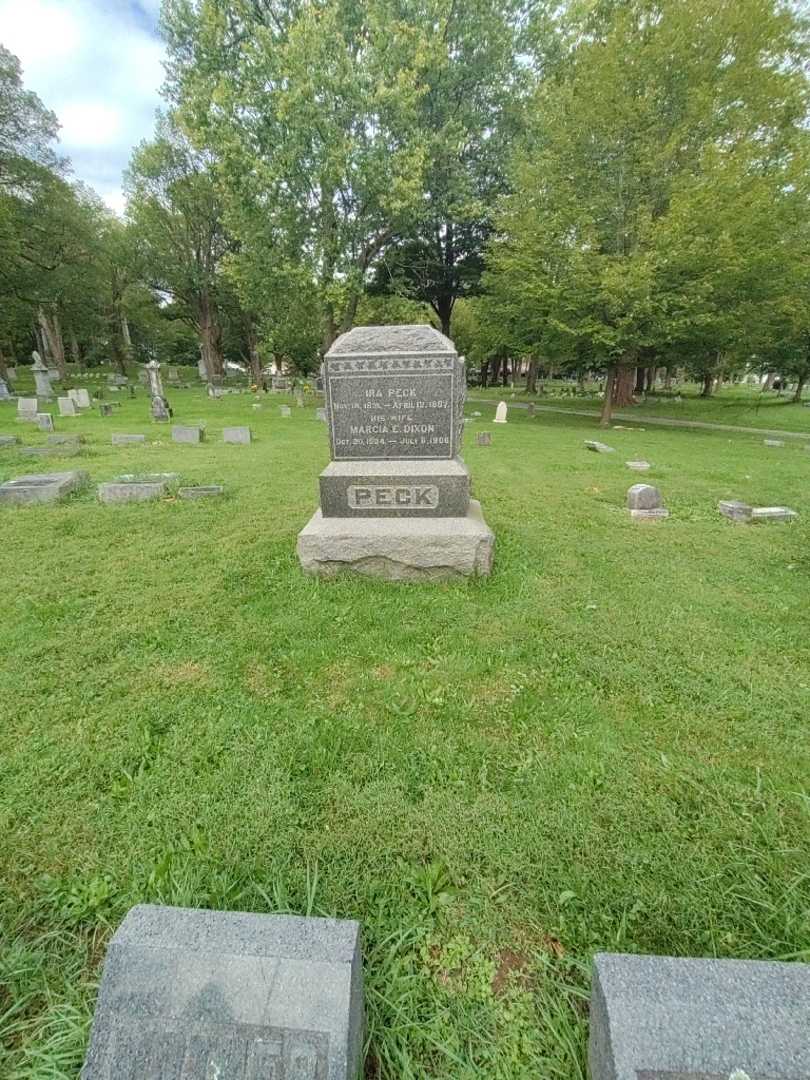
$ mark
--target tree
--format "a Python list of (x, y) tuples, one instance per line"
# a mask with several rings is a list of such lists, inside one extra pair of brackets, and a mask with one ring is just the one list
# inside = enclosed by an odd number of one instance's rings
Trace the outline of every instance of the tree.
[(206, 151), (196, 150), (184, 136), (173, 117), (159, 117), (155, 141), (142, 143), (135, 151), (126, 177), (127, 214), (135, 231), (145, 271), (154, 289), (175, 301), (198, 335), (201, 353), (209, 379), (223, 372), (222, 327), (218, 308), (219, 276), (223, 259), (234, 245), (224, 225), (221, 201), (215, 180), (212, 156)]
[(337, 334), (350, 328), (371, 266), (394, 237), (406, 235), (423, 209), (424, 174), (428, 155), (419, 120), (435, 27), (404, 0), (325, 0), (321, 3), (242, 2), (225, 5), (219, 0), (169, 0), (164, 15), (170, 58), (168, 83), (190, 137), (216, 155), (228, 226), (239, 241), (236, 271), (249, 277), (251, 266), (271, 258), (301, 276), (316, 307), (323, 351)]
[[(631, 402), (636, 366), (683, 337), (690, 318), (679, 299), (694, 268), (682, 262), (677, 276), (668, 265), (673, 250), (663, 242), (674, 196), (680, 196), (717, 163), (740, 155), (769, 177), (774, 196), (784, 176), (766, 166), (790, 156), (807, 112), (807, 84), (802, 68), (804, 49), (801, 24), (787, 7), (771, 0), (620, 0), (612, 4), (570, 5), (563, 18), (570, 54), (537, 89), (529, 131), (519, 150), (513, 170), (514, 194), (505, 199), (497, 219), (500, 235), (490, 246), (488, 286), (517, 316), (529, 337), (534, 326), (544, 338), (568, 343), (568, 356), (587, 354), (608, 372), (602, 422), (609, 423), (613, 403)], [(692, 322), (692, 345), (705, 330), (705, 321)], [(716, 318), (721, 293), (712, 298)]]

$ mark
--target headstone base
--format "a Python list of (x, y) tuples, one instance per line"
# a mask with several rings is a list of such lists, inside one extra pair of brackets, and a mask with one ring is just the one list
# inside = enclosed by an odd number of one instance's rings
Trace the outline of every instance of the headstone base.
[(298, 557), (304, 571), (323, 578), (331, 578), (348, 571), (386, 580), (424, 582), (465, 577), (488, 576), (491, 572), (495, 538), (485, 521), (478, 501), (471, 499), (466, 517), (428, 518), (325, 518), (319, 508), (298, 536)]

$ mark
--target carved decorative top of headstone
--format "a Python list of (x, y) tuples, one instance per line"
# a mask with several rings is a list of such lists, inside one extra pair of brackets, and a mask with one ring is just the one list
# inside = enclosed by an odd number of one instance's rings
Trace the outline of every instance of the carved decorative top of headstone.
[(37, 350), (32, 351), (33, 366), (33, 370), (46, 371), (48, 370), (41, 357)]
[(388, 459), (448, 459), (457, 456), (461, 439), (465, 385), (464, 366), (450, 340), (429, 325), (358, 327), (339, 337), (324, 358), (323, 369), (333, 457), (334, 461)]

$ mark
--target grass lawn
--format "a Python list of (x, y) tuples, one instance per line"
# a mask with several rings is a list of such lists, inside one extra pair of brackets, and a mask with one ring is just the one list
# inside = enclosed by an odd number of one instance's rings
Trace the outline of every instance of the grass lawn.
[[(799, 443), (772, 450), (750, 437), (661, 428), (607, 433), (618, 453), (601, 456), (582, 448), (596, 425), (577, 417), (512, 413), (508, 425), (493, 428), (488, 404), (465, 438), (465, 456), (497, 544), (494, 575), (477, 583), (417, 586), (348, 579), (322, 584), (299, 573), (295, 536), (317, 506), (317, 474), (329, 459), (325, 426), (314, 419), (315, 402), (281, 420), (276, 395), (255, 411), (248, 395), (209, 402), (198, 389), (169, 392), (178, 422), (207, 421), (210, 440), (200, 447), (172, 445), (167, 428), (148, 424), (144, 392), (104, 420), (96, 413), (56, 424), (89, 437), (81, 457), (38, 460), (0, 449), (0, 476), (82, 467), (98, 482), (125, 472), (179, 471), (185, 480), (227, 485), (221, 501), (101, 507), (91, 489), (60, 506), (0, 510), (0, 879), (0, 1074), (7, 1080), (77, 1078), (107, 938), (130, 905), (140, 901), (356, 917), (364, 924), (370, 1045), (368, 1076), (395, 1080), (583, 1080), (590, 961), (597, 950), (810, 960), (810, 738), (810, 455)], [(720, 497), (792, 506), (802, 515), (795, 525), (735, 526), (716, 513)], [(673, 517), (656, 524), (631, 523), (623, 508), (626, 488), (640, 479), (660, 485)], [(35, 444), (46, 438), (0, 405), (0, 429)], [(242, 422), (254, 428), (253, 446), (222, 445), (219, 429)], [(149, 433), (148, 446), (112, 448), (113, 431)], [(625, 469), (624, 460), (645, 457), (655, 465), (643, 478)], [(492, 430), (492, 447), (475, 447), (473, 432)]]
[[(724, 387), (708, 399), (700, 398), (700, 387), (689, 385), (670, 391), (651, 395), (636, 406), (617, 408), (619, 413), (656, 417), (798, 432), (810, 434), (810, 408), (804, 407), (810, 400), (806, 398), (804, 404), (792, 403), (790, 393), (779, 396), (774, 392), (763, 393), (755, 388), (741, 385)], [(534, 401), (538, 404), (570, 409), (601, 410), (602, 402), (597, 396), (560, 396), (575, 393), (576, 383), (555, 381), (547, 384), (547, 393), (538, 395), (525, 394), (522, 381), (517, 387), (471, 388), (468, 395), (472, 398), (486, 398), (496, 402), (502, 399), (508, 403)]]

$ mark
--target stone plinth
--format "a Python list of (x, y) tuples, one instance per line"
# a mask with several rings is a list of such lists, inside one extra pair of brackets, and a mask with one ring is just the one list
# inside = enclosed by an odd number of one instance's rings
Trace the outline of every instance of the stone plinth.
[(761, 507), (752, 509), (751, 522), (784, 521), (792, 521), (798, 518), (798, 513), (790, 508), (781, 506), (777, 507)]
[(738, 1069), (752, 1080), (806, 1080), (810, 1075), (810, 964), (600, 954), (595, 957), (590, 1014), (589, 1060), (591, 1080), (726, 1080)]
[(393, 581), (429, 581), (487, 575), (491, 572), (495, 537), (483, 519), (480, 504), (472, 499), (465, 518), (366, 517), (362, 518), (324, 517), (320, 508), (299, 535), (297, 549), (300, 562), (306, 572), (328, 579), (348, 570)]
[(146, 436), (142, 434), (126, 434), (116, 433), (111, 436), (111, 445), (117, 446), (135, 444), (144, 444), (146, 441)]
[(205, 498), (222, 496), (224, 493), (224, 485), (199, 485), (197, 486), (185, 486), (178, 489), (177, 494), (180, 499), (191, 501)]
[(98, 488), (98, 497), (100, 502), (108, 504), (117, 503), (150, 501), (158, 499), (165, 495), (169, 489), (166, 480), (134, 480), (126, 481), (120, 480), (100, 484)]
[(205, 429), (199, 425), (189, 426), (176, 425), (172, 427), (172, 440), (177, 443), (192, 444), (197, 444), (204, 440), (205, 433)]
[(0, 448), (6, 448), (11, 447), (17, 445), (18, 441), (17, 437), (8, 435), (0, 435)]
[(8, 481), (0, 486), (0, 503), (19, 505), (50, 503), (57, 501), (83, 486), (88, 481), (88, 473), (81, 471), (59, 472), (61, 473), (25, 475)]
[(69, 396), (65, 397), (57, 397), (57, 403), (60, 417), (74, 417), (77, 415), (76, 404), (73, 398)]
[(363, 990), (359, 924), (351, 921), (196, 910), (144, 905), (131, 910), (109, 945), (82, 1080), (307, 1080), (356, 1080), (360, 1071), (364, 1032)]
[(17, 401), (17, 419), (32, 422), (36, 422), (36, 416), (39, 411), (38, 398), (19, 397)]
[(323, 366), (332, 455), (334, 461), (381, 459), (453, 459), (458, 453), (461, 439), (465, 390), (464, 366), (450, 340), (430, 326), (389, 326), (385, 327), (359, 327), (339, 337), (325, 357)]
[(251, 429), (242, 425), (241, 427), (227, 427), (223, 429), (223, 442), (234, 444), (250, 444), (252, 440)]
[(320, 474), (321, 509), (324, 517), (466, 517), (470, 499), (470, 477), (467, 469), (459, 459), (450, 461), (412, 461), (408, 460), (370, 461), (360, 464), (352, 462), (333, 462)]
[(750, 505), (738, 500), (721, 500), (718, 504), (718, 509), (721, 514), (731, 520), (738, 523), (750, 523), (752, 518), (753, 507)]

